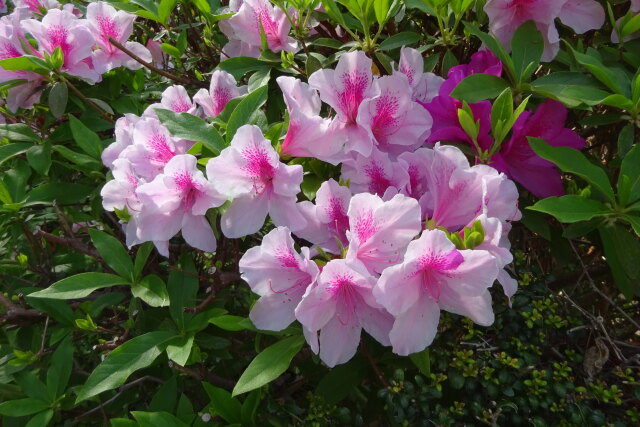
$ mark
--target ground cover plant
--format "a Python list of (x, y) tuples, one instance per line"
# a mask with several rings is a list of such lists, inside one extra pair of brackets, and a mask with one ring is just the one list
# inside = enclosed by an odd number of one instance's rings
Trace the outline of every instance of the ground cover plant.
[(640, 145), (640, 1), (552, 0), (170, 0), (88, 1), (18, 0), (0, 3), (0, 275), (0, 417), (6, 426), (87, 425), (136, 426), (181, 425), (636, 425), (640, 420)]

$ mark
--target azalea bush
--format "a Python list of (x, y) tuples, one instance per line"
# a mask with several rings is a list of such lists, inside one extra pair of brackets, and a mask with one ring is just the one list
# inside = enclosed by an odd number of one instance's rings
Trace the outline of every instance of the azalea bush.
[(633, 425), (640, 422), (640, 303), (640, 144), (640, 5), (639, 1), (553, 0), (233, 0), (162, 0), (96, 1), (18, 0), (0, 4), (0, 198), (0, 325), (0, 414), (4, 425), (284, 425), (289, 424), (410, 425), (491, 424)]

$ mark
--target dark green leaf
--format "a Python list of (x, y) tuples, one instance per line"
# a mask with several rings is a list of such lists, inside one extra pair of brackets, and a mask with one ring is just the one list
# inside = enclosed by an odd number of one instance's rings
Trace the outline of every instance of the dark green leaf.
[(28, 206), (40, 204), (50, 204), (54, 202), (61, 204), (69, 204), (79, 202), (88, 196), (95, 189), (81, 184), (67, 183), (46, 183), (37, 187), (27, 194), (23, 202), (24, 206)]
[(392, 50), (397, 48), (417, 43), (420, 39), (419, 33), (411, 32), (400, 32), (389, 37), (380, 43), (377, 49), (384, 51)]
[(67, 85), (61, 82), (57, 82), (51, 89), (49, 93), (48, 102), (51, 112), (54, 117), (58, 119), (64, 114), (67, 105), (68, 97), (68, 90)]
[(134, 296), (143, 300), (144, 302), (153, 307), (162, 307), (169, 306), (169, 295), (164, 281), (157, 275), (153, 274), (146, 276), (139, 282), (132, 285), (131, 291)]
[(256, 58), (246, 57), (233, 57), (235, 58), (230, 58), (223, 61), (219, 64), (218, 68), (231, 74), (238, 80), (242, 78), (247, 72), (257, 70), (263, 68), (268, 67), (267, 63), (261, 61)]
[(210, 400), (209, 405), (214, 412), (229, 423), (242, 423), (241, 414), (241, 405), (239, 401), (232, 397), (231, 393), (225, 390), (205, 382), (202, 383), (202, 384)]
[(304, 338), (301, 336), (293, 336), (278, 342), (267, 348), (258, 354), (243, 373), (234, 388), (232, 395), (235, 396), (239, 394), (245, 393), (263, 386), (278, 377), (287, 370), (292, 359), (299, 351), (304, 343)]
[(92, 242), (102, 257), (109, 266), (121, 276), (124, 277), (133, 279), (133, 264), (127, 251), (119, 240), (112, 236), (102, 231), (92, 228), (89, 231)]
[(529, 209), (549, 214), (553, 216), (561, 222), (566, 223), (571, 223), (588, 220), (598, 216), (608, 215), (612, 213), (610, 209), (600, 202), (577, 195), (567, 195), (560, 197), (550, 197), (539, 201), (534, 205), (527, 208)]
[(132, 411), (131, 413), (138, 422), (138, 427), (188, 427), (188, 425), (173, 415), (167, 412), (150, 412)]
[(23, 153), (27, 151), (33, 145), (26, 143), (11, 143), (1, 146), (0, 147), (0, 164), (9, 159), (15, 156)]
[(134, 263), (134, 277), (135, 279), (139, 278), (143, 271), (149, 256), (154, 247), (153, 242), (146, 242), (139, 246), (137, 251)]
[[(527, 21), (518, 28), (513, 36), (511, 44), (512, 52), (512, 56), (516, 77), (520, 83), (529, 78), (531, 74), (540, 61), (544, 50), (544, 40), (533, 21)], [(529, 66), (533, 63), (533, 67)]]
[(74, 116), (70, 114), (69, 119), (70, 128), (74, 139), (77, 145), (87, 154), (95, 159), (100, 160), (102, 149), (102, 144), (98, 135), (86, 126), (78, 119)]
[(51, 165), (51, 145), (48, 141), (41, 145), (34, 145), (27, 150), (26, 154), (29, 165), (37, 172), (41, 175), (46, 175), (48, 172)]
[[(40, 139), (36, 133), (28, 126), (24, 124), (0, 124), (0, 137), (9, 139), (12, 142), (20, 141), (21, 142), (36, 142)], [(3, 157), (4, 156), (0, 155), (0, 161), (4, 161)], [(5, 145), (0, 148), (8, 146)]]
[(470, 75), (460, 82), (451, 93), (451, 96), (458, 99), (469, 103), (473, 103), (488, 99), (494, 98), (501, 94), (509, 86), (508, 82), (498, 77), (491, 75), (478, 73)]
[(57, 348), (52, 357), (51, 365), (47, 372), (47, 387), (50, 394), (58, 397), (63, 394), (69, 381), (73, 365), (73, 358), (74, 348), (71, 341), (71, 337), (69, 336), (60, 343)]
[(225, 148), (226, 144), (218, 132), (214, 127), (198, 117), (188, 113), (175, 113), (171, 111), (157, 108), (156, 113), (159, 119), (167, 128), (171, 134), (179, 138), (200, 142), (208, 149), (215, 154), (219, 154), (221, 150)]
[(7, 401), (0, 404), (0, 415), (15, 417), (20, 417), (34, 414), (43, 411), (50, 407), (50, 404), (41, 400), (30, 398), (25, 398), (23, 399)]
[(230, 116), (227, 126), (227, 132), (226, 137), (227, 143), (230, 143), (238, 128), (246, 124), (248, 124), (253, 113), (257, 110), (266, 102), (268, 94), (268, 86), (263, 86), (248, 94), (238, 105)]

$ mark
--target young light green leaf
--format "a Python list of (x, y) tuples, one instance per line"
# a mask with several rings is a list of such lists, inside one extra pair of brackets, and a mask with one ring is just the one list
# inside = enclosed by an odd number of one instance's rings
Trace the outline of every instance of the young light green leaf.
[(92, 242), (102, 257), (109, 266), (121, 276), (133, 280), (133, 264), (127, 251), (121, 242), (114, 237), (102, 231), (92, 228), (89, 231)]
[(550, 161), (558, 166), (562, 171), (574, 174), (585, 180), (602, 193), (609, 201), (614, 202), (615, 198), (613, 189), (605, 172), (603, 169), (591, 163), (580, 151), (573, 148), (562, 146), (556, 147), (550, 145), (541, 139), (529, 137), (529, 142), (535, 153), (544, 159)]
[(87, 296), (97, 289), (114, 286), (128, 284), (128, 280), (112, 274), (93, 272), (87, 272), (68, 277), (57, 282), (46, 289), (29, 294), (29, 298), (69, 299), (83, 298)]
[(529, 209), (549, 214), (553, 216), (561, 222), (566, 223), (571, 223), (588, 220), (598, 216), (604, 216), (613, 212), (603, 204), (597, 201), (577, 195), (566, 195), (559, 197), (552, 196), (539, 201), (534, 205), (527, 208)]
[(91, 374), (79, 392), (76, 403), (86, 400), (105, 391), (113, 389), (123, 384), (134, 371), (150, 366), (164, 350), (168, 342), (176, 335), (172, 332), (166, 331), (154, 331), (136, 337), (126, 342), (111, 352), (104, 360)]
[(264, 385), (275, 379), (287, 370), (292, 359), (300, 351), (305, 339), (301, 336), (293, 336), (278, 342), (268, 347), (256, 356), (241, 376), (233, 390), (232, 395), (234, 396), (251, 391)]

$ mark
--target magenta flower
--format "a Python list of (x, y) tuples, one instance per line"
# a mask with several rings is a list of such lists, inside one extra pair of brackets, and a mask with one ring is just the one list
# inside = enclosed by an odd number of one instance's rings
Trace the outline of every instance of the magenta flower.
[(233, 38), (252, 46), (261, 47), (261, 26), (264, 31), (270, 51), (277, 52), (282, 50), (293, 52), (297, 51), (297, 44), (293, 38), (289, 37), (289, 33), (291, 25), (283, 11), (278, 7), (273, 5), (267, 0), (245, 0), (239, 8), (238, 12), (228, 20), (228, 24), (233, 32)]
[(188, 149), (188, 145), (186, 141), (175, 138), (171, 136), (166, 128), (155, 118), (148, 117), (138, 120), (135, 124), (133, 130), (133, 144), (125, 148), (121, 153), (120, 157), (129, 159), (139, 176), (148, 181), (150, 181), (161, 173), (167, 163), (176, 155), (186, 153)]
[(212, 252), (216, 250), (216, 240), (212, 230), (205, 216), (208, 209), (222, 205), (227, 200), (214, 190), (202, 172), (197, 169), (197, 159), (193, 156), (185, 154), (173, 157), (166, 165), (163, 172), (152, 181), (139, 186), (136, 191), (143, 208), (136, 219), (136, 237), (139, 242), (150, 241), (167, 241), (180, 231), (186, 242), (193, 247), (205, 251)]
[(391, 161), (388, 154), (381, 152), (374, 148), (368, 156), (360, 155), (355, 155), (355, 160), (351, 160), (343, 162), (341, 172), (341, 179), (345, 181), (349, 181), (351, 190), (355, 193), (368, 192), (383, 197), (389, 188), (401, 189), (406, 185), (408, 178), (405, 170), (397, 163)]
[(399, 194), (388, 201), (383, 201), (380, 197), (366, 193), (353, 195), (350, 203), (348, 213), (350, 227), (347, 235), (349, 246), (346, 258), (353, 261), (359, 261), (373, 274), (380, 274), (384, 269), (401, 261), (408, 243), (419, 233), (422, 227), (420, 206), (416, 200)]
[(357, 122), (358, 110), (363, 100), (374, 95), (372, 68), (372, 61), (361, 51), (355, 51), (341, 55), (335, 70), (318, 70), (309, 77), (309, 86), (319, 91), (321, 99), (336, 111), (336, 115), (331, 127), (335, 133), (333, 137), (345, 141), (345, 153), (355, 151), (367, 157), (371, 152), (373, 144), (367, 132)]
[(314, 350), (318, 331), (320, 332), (319, 343), (319, 353), (321, 360), (330, 367), (347, 362), (355, 355), (360, 341), (362, 328), (383, 345), (389, 345), (389, 332), (394, 319), (373, 299), (372, 292), (375, 280), (362, 266), (339, 259), (330, 261), (322, 270), (315, 286), (310, 287), (295, 310), (295, 315), (302, 325), (312, 333), (307, 338)]
[(537, 156), (530, 147), (527, 137), (535, 137), (543, 139), (548, 143), (554, 146), (567, 146), (580, 150), (585, 147), (586, 141), (575, 132), (564, 125), (569, 111), (558, 101), (548, 99), (533, 113), (526, 111), (519, 117), (513, 128), (511, 138), (500, 146), (500, 150), (491, 159), (491, 166), (509, 176), (521, 184), (535, 195), (541, 198), (564, 195), (564, 190), (560, 173), (553, 164)]
[(289, 116), (289, 125), (281, 149), (282, 154), (298, 157), (313, 157), (332, 163), (338, 163), (336, 156), (340, 151), (342, 146), (340, 139), (333, 137), (328, 130), (330, 121), (319, 116), (321, 107), (321, 102), (317, 92), (295, 77), (280, 76), (276, 80), (282, 91)]
[(222, 217), (221, 223), (223, 232), (227, 237), (234, 238), (255, 233), (261, 228), (268, 213), (276, 225), (288, 226), (293, 232), (305, 226), (305, 220), (296, 207), (297, 198), (302, 180), (303, 170), (300, 165), (287, 165), (280, 162), (276, 152), (257, 126), (246, 125), (239, 128), (231, 141), (231, 145), (223, 150), (218, 157), (212, 158), (207, 165), (207, 174), (217, 191), (233, 201)]
[(348, 246), (346, 232), (349, 228), (349, 218), (347, 213), (352, 194), (349, 188), (338, 184), (335, 180), (331, 179), (322, 183), (316, 194), (315, 205), (309, 201), (298, 202), (299, 209), (308, 224), (302, 229), (295, 232), (296, 235), (332, 253), (339, 254), (340, 250), (338, 242), (344, 247)]
[(139, 43), (127, 41), (133, 31), (133, 25), (136, 15), (121, 10), (117, 11), (106, 2), (100, 1), (88, 4), (86, 14), (88, 27), (92, 32), (97, 44), (100, 49), (94, 52), (93, 60), (96, 70), (102, 73), (121, 66), (131, 69), (140, 69), (142, 65), (123, 52), (112, 45), (109, 41), (109, 37), (122, 44), (129, 50), (145, 61), (151, 62), (152, 56), (148, 49)]
[(214, 118), (219, 115), (230, 100), (234, 98), (238, 97), (247, 93), (247, 86), (242, 86), (238, 87), (235, 78), (230, 74), (224, 71), (216, 70), (212, 73), (209, 91), (205, 89), (200, 89), (193, 97), (194, 102), (201, 106), (204, 112), (205, 116)]
[(315, 281), (319, 273), (318, 267), (310, 258), (308, 248), (302, 248), (301, 254), (297, 253), (289, 229), (285, 227), (278, 227), (263, 237), (261, 245), (250, 248), (239, 261), (239, 269), (243, 280), (248, 283), (253, 292), (257, 293), (260, 297), (251, 310), (249, 317), (258, 329), (278, 331), (286, 328), (296, 319), (294, 311), (301, 300), (308, 286)]
[(488, 288), (492, 285), (499, 273), (495, 259), (489, 252), (481, 250), (457, 250), (445, 233), (439, 230), (427, 231), (416, 240), (409, 243), (403, 262), (385, 269), (372, 292), (376, 301), (383, 306), (396, 318), (390, 333), (390, 340), (395, 353), (402, 355), (418, 352), (430, 345), (435, 336), (439, 319), (440, 309), (471, 318), (475, 323), (486, 326), (491, 325), (494, 319)]
[(61, 71), (83, 78), (90, 82), (97, 82), (101, 80), (101, 73), (94, 69), (91, 62), (92, 56), (92, 47), (96, 41), (85, 24), (70, 12), (64, 10), (50, 9), (42, 20), (28, 19), (22, 21), (22, 27), (36, 39), (39, 51), (51, 54), (58, 46), (62, 50), (64, 61)]
[(156, 103), (149, 105), (143, 113), (143, 117), (150, 117), (157, 118), (155, 111), (157, 109), (164, 109), (169, 110), (175, 113), (183, 113), (196, 114), (198, 106), (192, 101), (184, 87), (180, 85), (173, 85), (168, 87), (162, 92), (160, 103)]
[(367, 133), (380, 150), (396, 155), (408, 150), (422, 145), (430, 132), (432, 122), (430, 114), (419, 104), (413, 101), (411, 97), (412, 92), (407, 78), (401, 74), (381, 77), (374, 82), (375, 91), (370, 98), (363, 100), (358, 109), (357, 122)]
[(579, 34), (594, 29), (598, 29), (604, 24), (605, 14), (601, 5), (596, 0), (489, 0), (484, 8), (489, 18), (490, 30), (507, 49), (510, 45), (513, 35), (519, 26), (528, 21), (533, 21), (543, 37), (545, 42), (543, 61), (550, 61), (558, 54), (560, 38), (554, 22), (556, 18)]

